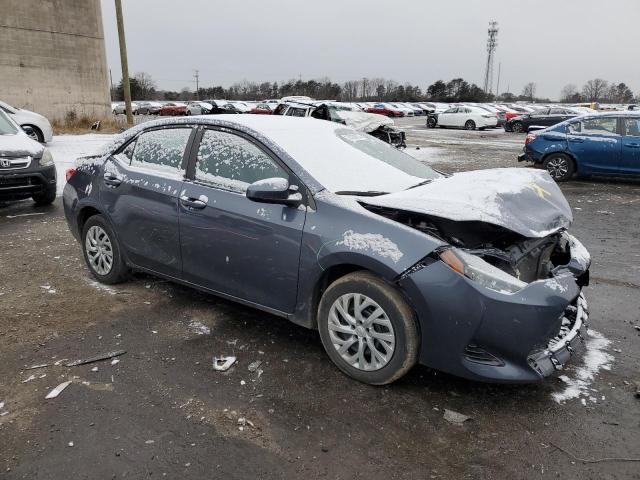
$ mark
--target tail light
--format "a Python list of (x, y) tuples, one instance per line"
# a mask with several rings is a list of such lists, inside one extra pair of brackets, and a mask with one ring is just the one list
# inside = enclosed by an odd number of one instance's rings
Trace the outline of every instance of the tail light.
[(530, 133), (525, 137), (525, 146), (529, 144), (531, 142), (535, 140), (538, 136), (534, 134)]
[(76, 174), (76, 170), (75, 168), (71, 168), (66, 170), (66, 180), (67, 182)]

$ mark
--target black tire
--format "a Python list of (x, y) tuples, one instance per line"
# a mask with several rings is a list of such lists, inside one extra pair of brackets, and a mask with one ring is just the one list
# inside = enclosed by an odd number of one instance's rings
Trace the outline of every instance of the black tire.
[(432, 117), (428, 117), (427, 120), (427, 127), (430, 128), (435, 128), (437, 124), (437, 122), (436, 118)]
[(558, 154), (552, 154), (545, 158), (542, 165), (556, 182), (564, 182), (570, 180), (573, 176), (576, 170), (575, 164), (572, 158), (564, 154)]
[(44, 206), (49, 205), (55, 201), (56, 197), (56, 188), (55, 186), (52, 188), (50, 188), (41, 193), (35, 194), (31, 197), (37, 206)]
[(476, 128), (476, 123), (472, 120), (467, 120), (465, 123), (464, 128), (467, 130), (475, 130)]
[[(398, 290), (370, 272), (362, 271), (349, 274), (339, 279), (329, 286), (322, 296), (318, 310), (318, 327), (323, 345), (328, 355), (340, 370), (349, 376), (361, 382), (373, 385), (381, 385), (390, 383), (402, 377), (414, 366), (418, 359), (419, 336), (415, 315), (412, 309)], [(386, 315), (392, 326), (395, 342), (391, 357), (382, 367), (375, 370), (363, 370), (355, 367), (347, 362), (336, 349), (329, 332), (329, 317), (333, 304), (341, 297), (350, 293), (365, 295), (378, 304)], [(373, 342), (377, 342), (364, 331), (374, 326), (364, 329), (361, 323), (360, 330)], [(369, 348), (369, 358), (374, 358)], [(354, 344), (352, 348), (357, 348)]]
[(523, 123), (521, 122), (516, 122), (512, 124), (511, 131), (515, 133), (524, 133), (525, 129)]
[(25, 126), (29, 126), (34, 131), (33, 135), (29, 135), (30, 138), (39, 142), (40, 143), (44, 143), (44, 136), (42, 132), (38, 127), (31, 125), (23, 125)]
[[(116, 284), (122, 282), (128, 277), (129, 269), (124, 260), (117, 238), (115, 234), (103, 216), (98, 214), (90, 217), (85, 223), (82, 230), (81, 244), (85, 261), (90, 272), (99, 282), (106, 284)], [(111, 268), (106, 274), (102, 274), (95, 269), (92, 263), (89, 259), (87, 249), (87, 236), (90, 229), (95, 226), (99, 227), (106, 235), (110, 241), (111, 250), (113, 257)]]
[(190, 110), (187, 110), (186, 113), (187, 116), (191, 116), (192, 115)]

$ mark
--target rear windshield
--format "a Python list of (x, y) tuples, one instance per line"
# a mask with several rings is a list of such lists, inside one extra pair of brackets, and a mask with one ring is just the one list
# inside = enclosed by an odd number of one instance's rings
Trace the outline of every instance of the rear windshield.
[(11, 121), (3, 111), (0, 111), (0, 135), (13, 135), (18, 133), (18, 129), (15, 124)]

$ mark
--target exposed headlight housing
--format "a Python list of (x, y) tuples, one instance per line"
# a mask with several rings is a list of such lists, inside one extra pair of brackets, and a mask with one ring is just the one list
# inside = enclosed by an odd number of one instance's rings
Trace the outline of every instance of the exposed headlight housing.
[(45, 148), (41, 158), (39, 162), (41, 166), (49, 166), (54, 164), (54, 160), (50, 150), (49, 150)]
[(491, 290), (501, 293), (510, 294), (516, 293), (525, 287), (526, 283), (488, 263), (479, 257), (455, 248), (450, 248), (439, 253), (440, 259), (456, 272)]

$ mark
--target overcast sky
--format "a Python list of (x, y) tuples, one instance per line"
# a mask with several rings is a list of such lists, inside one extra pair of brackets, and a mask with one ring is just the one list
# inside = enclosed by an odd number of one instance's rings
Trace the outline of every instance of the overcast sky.
[[(338, 82), (366, 77), (383, 77), (419, 85), (423, 89), (436, 80), (461, 77), (482, 86), (486, 53), (487, 26), (490, 19), (500, 22), (494, 79), (501, 63), (500, 91), (520, 93), (524, 84), (530, 81), (537, 82), (537, 95), (556, 98), (566, 83), (581, 85), (588, 79), (600, 77), (610, 81), (625, 82), (640, 95), (640, 0), (449, 0), (442, 2), (418, 0), (123, 0), (130, 73), (143, 71), (150, 74), (160, 88), (176, 90), (195, 86), (193, 75), (195, 69), (200, 70), (200, 86), (227, 85), (244, 79), (252, 81), (281, 81), (293, 78), (311, 79), (327, 76)], [(121, 79), (114, 0), (102, 0), (108, 63), (115, 83)]]

